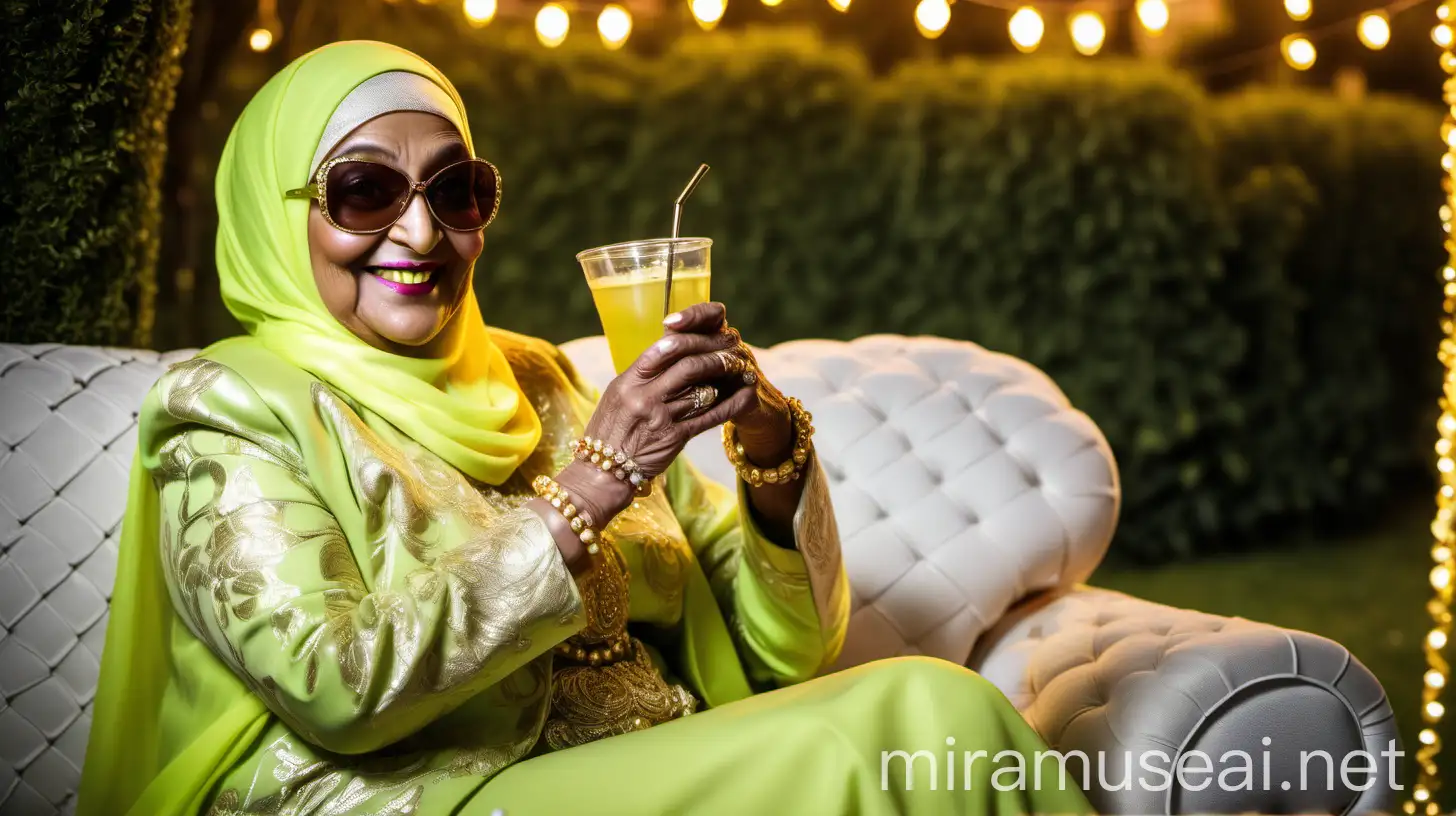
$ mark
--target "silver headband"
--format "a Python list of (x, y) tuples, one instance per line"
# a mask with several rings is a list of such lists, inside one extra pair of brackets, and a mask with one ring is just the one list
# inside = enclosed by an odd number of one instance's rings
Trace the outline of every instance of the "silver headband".
[(336, 108), (325, 128), (310, 166), (310, 178), (314, 175), (329, 153), (350, 133), (367, 122), (384, 114), (400, 111), (414, 111), (435, 114), (452, 123), (463, 135), (465, 131), (460, 111), (448, 93), (424, 76), (404, 71), (394, 71), (376, 75), (354, 88)]

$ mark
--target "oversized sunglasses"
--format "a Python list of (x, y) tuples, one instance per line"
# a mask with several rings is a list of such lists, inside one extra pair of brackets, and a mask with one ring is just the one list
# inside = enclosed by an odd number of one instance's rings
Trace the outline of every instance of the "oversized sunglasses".
[(304, 198), (317, 200), (325, 220), (336, 229), (355, 234), (372, 234), (389, 229), (402, 217), (415, 193), (421, 193), (434, 218), (445, 228), (458, 231), (481, 230), (495, 218), (500, 202), (500, 174), (494, 165), (477, 157), (446, 166), (424, 182), (416, 182), (400, 170), (380, 162), (344, 156), (331, 159), (320, 166), (313, 182), (305, 187), (287, 191), (286, 198)]

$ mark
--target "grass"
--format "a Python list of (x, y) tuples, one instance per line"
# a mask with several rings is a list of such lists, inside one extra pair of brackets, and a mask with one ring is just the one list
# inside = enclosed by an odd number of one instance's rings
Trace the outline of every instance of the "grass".
[[(1424, 606), (1431, 593), (1428, 581), (1430, 540), (1429, 527), (1434, 504), (1429, 499), (1398, 505), (1376, 528), (1318, 542), (1307, 540), (1267, 551), (1223, 556), (1155, 568), (1102, 567), (1089, 583), (1170, 605), (1260, 621), (1318, 634), (1341, 643), (1380, 680), (1393, 707), (1407, 754), (1404, 783), (1408, 791), (1416, 768), (1411, 758), (1420, 724), (1420, 693), (1425, 664), (1420, 642), (1431, 625)], [(1456, 739), (1455, 730), (1446, 739)]]

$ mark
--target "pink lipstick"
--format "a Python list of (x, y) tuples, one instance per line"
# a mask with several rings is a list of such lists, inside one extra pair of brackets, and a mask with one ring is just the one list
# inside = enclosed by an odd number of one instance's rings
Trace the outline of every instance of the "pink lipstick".
[(427, 294), (434, 289), (437, 281), (435, 273), (440, 264), (433, 262), (393, 261), (367, 267), (367, 271), (380, 283), (396, 293), (407, 296), (418, 296)]

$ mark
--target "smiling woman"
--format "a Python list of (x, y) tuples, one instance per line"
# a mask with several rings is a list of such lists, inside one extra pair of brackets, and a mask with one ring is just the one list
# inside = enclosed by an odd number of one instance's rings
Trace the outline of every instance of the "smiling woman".
[[(290, 813), (631, 813), (704, 812), (1085, 812), (1083, 794), (1060, 776), (1040, 790), (991, 787), (992, 765), (979, 764), (961, 795), (918, 797), (882, 784), (881, 751), (887, 747), (950, 743), (967, 752), (1029, 756), (1045, 746), (996, 688), (961, 666), (927, 660), (887, 661), (816, 679), (840, 654), (850, 605), (826, 479), (814, 453), (812, 417), (765, 379), (719, 303), (701, 303), (664, 319), (663, 336), (597, 396), (548, 342), (485, 327), (471, 281), (501, 189), (495, 168), (475, 156), (463, 108), (448, 81), (419, 57), (377, 42), (330, 45), (297, 60), (260, 90), (234, 128), (218, 170), (218, 264), (225, 302), (252, 335), (218, 343), (160, 378), (139, 413), (137, 451), (78, 813)], [(720, 424), (740, 475), (733, 491), (703, 479), (680, 454), (689, 439)]]
[[(461, 196), (448, 188), (464, 184), (447, 174), (490, 175), (476, 170), (459, 130), (437, 114), (410, 111), (389, 113), (363, 124), (328, 154), (329, 172), (339, 179), (326, 178), (326, 205), (311, 210), (309, 224), (312, 270), (323, 304), (339, 322), (377, 349), (412, 355), (439, 356), (431, 344), (461, 307), (470, 278), (470, 268), (483, 249), (482, 222), (467, 229), (448, 229), (434, 217), (432, 201)], [(360, 211), (398, 217), (375, 232), (351, 233), (330, 224)], [(411, 179), (431, 179), (436, 188), (417, 193)], [(402, 209), (393, 203), (404, 198)]]

